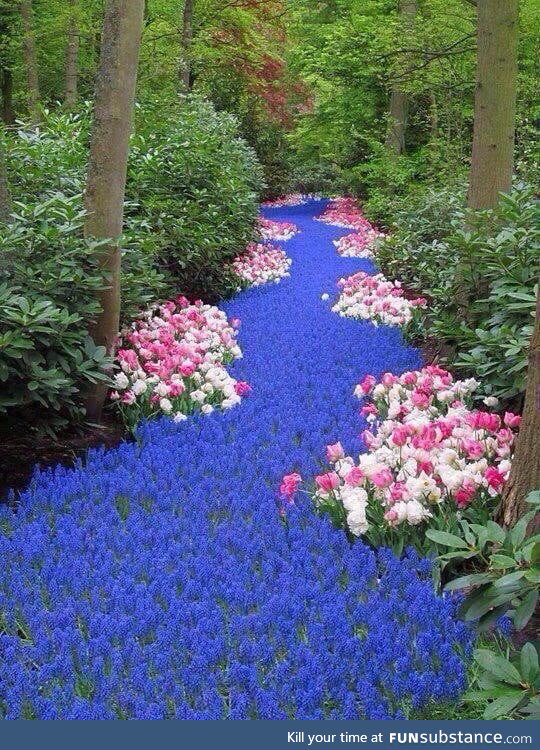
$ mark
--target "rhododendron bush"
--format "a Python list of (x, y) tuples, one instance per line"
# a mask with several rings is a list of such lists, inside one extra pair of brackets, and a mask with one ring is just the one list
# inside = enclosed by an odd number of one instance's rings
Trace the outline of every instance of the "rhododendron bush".
[(375, 324), (406, 326), (418, 319), (418, 310), (426, 305), (426, 301), (423, 297), (409, 300), (405, 297), (400, 282), (387, 280), (382, 274), (371, 275), (361, 271), (347, 278), (343, 278), (338, 281), (338, 286), (341, 290), (340, 295), (332, 310), (344, 317), (350, 317), (363, 320), (368, 320)]
[(291, 260), (281, 248), (275, 245), (266, 243), (250, 243), (243, 254), (235, 258), (232, 264), (233, 271), (249, 286), (257, 286), (271, 282), (278, 282), (289, 275)]
[(290, 239), (298, 233), (298, 227), (294, 224), (290, 222), (275, 221), (261, 216), (258, 221), (258, 229), (261, 236), (264, 240), (286, 241)]
[(198, 302), (191, 304), (183, 296), (174, 301), (170, 301), (152, 308), (140, 319), (134, 322), (130, 330), (124, 332), (117, 353), (120, 371), (115, 377), (115, 388), (109, 396), (118, 406), (126, 423), (133, 428), (141, 419), (165, 414), (174, 416), (176, 420), (183, 420), (187, 415), (199, 410), (206, 414), (211, 413), (215, 407), (226, 409), (236, 405), (249, 391), (249, 386), (232, 378), (224, 367), (242, 354), (236, 340), (239, 321), (228, 322), (226, 315), (216, 307)]
[[(454, 381), (450, 373), (438, 366), (429, 366), (417, 371), (409, 371), (400, 376), (386, 372), (379, 381), (368, 375), (355, 389), (356, 396), (369, 399), (361, 410), (370, 427), (362, 433), (366, 451), (356, 459), (346, 455), (340, 442), (327, 446), (328, 471), (316, 476), (312, 495), (317, 507), (328, 512), (354, 536), (365, 536), (374, 544), (393, 544), (401, 549), (404, 543), (415, 543), (420, 549), (424, 544), (424, 528), (431, 526), (446, 530), (457, 528), (457, 520), (462, 517), (475, 522), (484, 522), (489, 518), (508, 476), (515, 433), (521, 417), (507, 411), (503, 418), (489, 411), (472, 408), (472, 395), (480, 385), (476, 380)], [(292, 501), (301, 481), (297, 475), (289, 475), (283, 479), (280, 491), (283, 499)]]

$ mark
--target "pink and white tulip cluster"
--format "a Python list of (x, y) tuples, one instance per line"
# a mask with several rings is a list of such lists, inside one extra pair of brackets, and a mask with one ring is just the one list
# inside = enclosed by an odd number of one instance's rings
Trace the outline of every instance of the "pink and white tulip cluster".
[(299, 193), (293, 193), (270, 200), (265, 201), (261, 204), (266, 207), (272, 207), (276, 208), (281, 207), (305, 205), (313, 196)]
[(333, 243), (337, 250), (338, 254), (344, 257), (352, 257), (373, 259), (375, 255), (374, 250), (374, 245), (376, 240), (384, 235), (371, 227), (369, 227), (364, 230), (345, 235)]
[(228, 321), (226, 315), (216, 307), (198, 301), (192, 304), (184, 296), (150, 308), (144, 316), (132, 324), (131, 329), (123, 333), (117, 353), (120, 370), (115, 377), (115, 388), (109, 397), (118, 404), (127, 422), (133, 426), (143, 417), (171, 415), (179, 422), (195, 411), (209, 414), (216, 407), (224, 409), (233, 407), (251, 390), (248, 384), (231, 377), (224, 366), (243, 355), (237, 343), (238, 320)]
[(489, 411), (471, 408), (471, 394), (480, 386), (476, 380), (454, 381), (451, 374), (438, 366), (429, 366), (417, 371), (409, 371), (400, 376), (385, 373), (379, 381), (369, 375), (354, 389), (357, 397), (371, 399), (361, 409), (371, 427), (362, 434), (367, 451), (356, 460), (346, 455), (340, 443), (327, 446), (327, 458), (331, 465), (329, 471), (316, 477), (315, 503), (337, 502), (344, 510), (351, 533), (358, 536), (367, 532), (374, 517), (388, 527), (395, 528), (403, 524), (416, 526), (437, 516), (446, 517), (473, 504), (480, 508), (500, 493), (510, 471), (512, 448), (520, 416), (507, 412), (503, 418)]
[(289, 276), (289, 271), (292, 261), (280, 247), (271, 244), (255, 243), (250, 243), (243, 254), (235, 258), (232, 263), (232, 270), (251, 286), (257, 286), (271, 282), (277, 283), (282, 279)]
[(260, 217), (258, 221), (258, 227), (261, 237), (265, 240), (285, 241), (290, 239), (296, 235), (299, 231), (298, 227), (294, 224), (290, 222), (276, 221), (262, 217)]
[(359, 232), (374, 232), (375, 230), (368, 220), (364, 217), (355, 198), (347, 197), (339, 197), (331, 200), (321, 215), (315, 218), (324, 223), (345, 228), (353, 229)]
[(343, 317), (348, 317), (370, 321), (376, 325), (381, 324), (393, 326), (404, 326), (411, 322), (416, 310), (426, 305), (426, 301), (423, 297), (410, 300), (405, 298), (400, 282), (387, 280), (383, 274), (371, 275), (361, 271), (347, 278), (342, 278), (337, 282), (342, 291), (332, 310)]

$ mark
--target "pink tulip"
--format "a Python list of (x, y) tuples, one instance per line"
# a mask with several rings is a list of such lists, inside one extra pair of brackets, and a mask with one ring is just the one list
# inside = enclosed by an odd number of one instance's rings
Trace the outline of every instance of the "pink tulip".
[(237, 395), (244, 397), (250, 395), (252, 391), (252, 387), (245, 381), (237, 381), (234, 386), (234, 389)]
[(280, 495), (287, 500), (292, 501), (292, 499), (296, 493), (302, 481), (301, 475), (297, 473), (291, 473), (283, 476), (282, 481), (280, 487)]
[(393, 482), (393, 477), (391, 471), (387, 469), (382, 469), (371, 474), (370, 481), (377, 487), (381, 489), (389, 486)]
[(364, 472), (358, 467), (353, 467), (347, 474), (345, 477), (345, 484), (355, 487), (361, 485), (365, 477)]
[(402, 446), (406, 443), (409, 436), (409, 428), (405, 425), (399, 425), (392, 431), (391, 438), (393, 443), (397, 446)]
[(510, 412), (506, 412), (504, 416), (504, 423), (507, 427), (512, 428), (517, 428), (521, 425), (522, 417)]
[(491, 466), (486, 469), (484, 476), (488, 483), (491, 488), (495, 490), (499, 490), (503, 486), (505, 482), (505, 478), (503, 474), (498, 471), (495, 467)]
[(343, 447), (339, 441), (333, 444), (327, 445), (326, 450), (326, 454), (327, 458), (330, 463), (334, 463), (339, 460), (345, 457), (345, 453)]
[(464, 439), (461, 441), (463, 448), (470, 459), (477, 460), (483, 456), (485, 452), (485, 447), (483, 443), (479, 441), (472, 439)]
[(365, 395), (368, 395), (376, 383), (376, 378), (372, 375), (366, 375), (363, 380), (359, 384), (362, 391)]
[(339, 476), (334, 472), (327, 472), (329, 473), (322, 474), (315, 477), (315, 481), (321, 490), (325, 492), (331, 492), (339, 486), (340, 482)]

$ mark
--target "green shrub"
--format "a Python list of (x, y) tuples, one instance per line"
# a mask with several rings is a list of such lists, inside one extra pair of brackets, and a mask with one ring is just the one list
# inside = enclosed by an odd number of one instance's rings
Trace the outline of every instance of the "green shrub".
[(34, 201), (40, 198), (60, 192), (67, 196), (82, 195), (84, 188), (88, 156), (90, 124), (90, 110), (87, 106), (80, 114), (70, 114), (54, 110), (45, 112), (43, 121), (38, 129), (21, 124), (19, 128), (9, 139), (7, 148), (9, 180), (13, 196), (22, 201)]
[(540, 535), (527, 536), (527, 527), (539, 520), (540, 492), (532, 492), (525, 501), (533, 506), (511, 529), (505, 530), (493, 520), (481, 524), (468, 522), (462, 519), (460, 523), (461, 529), (457, 534), (450, 534), (433, 529), (426, 530), (426, 536), (441, 548), (451, 548), (437, 559), (444, 565), (467, 561), (468, 569), (474, 571), (452, 579), (445, 587), (446, 591), (464, 590), (468, 592), (461, 606), (461, 614), (466, 621), (475, 621), (480, 630), (488, 630), (504, 613), (512, 618), (514, 628), (519, 631), (525, 627), (535, 612), (539, 596), (540, 572)]
[[(127, 320), (147, 303), (175, 292), (211, 299), (233, 292), (237, 285), (233, 277), (223, 271), (224, 263), (242, 250), (253, 237), (263, 176), (254, 152), (238, 135), (237, 121), (227, 114), (217, 113), (208, 101), (191, 96), (174, 105), (148, 104), (137, 110), (136, 132), (132, 139), (126, 195), (125, 232), (123, 276), (124, 294), (123, 319)], [(80, 196), (84, 188), (88, 154), (91, 113), (89, 107), (76, 116), (55, 111), (47, 112), (38, 130), (22, 126), (9, 142), (8, 168), (13, 198), (22, 201), (44, 200), (59, 191), (68, 196)]]
[(540, 676), (538, 650), (532, 642), (525, 643), (520, 652), (514, 651), (510, 645), (504, 647), (497, 638), (488, 643), (489, 648), (480, 648), (475, 650), (474, 659), (476, 670), (471, 681), (471, 688), (463, 697), (464, 702), (486, 704), (481, 718), (486, 720), (497, 719), (523, 719), (536, 720), (540, 719), (540, 698), (539, 694)]
[(258, 194), (263, 185), (261, 169), (251, 148), (237, 136), (237, 123), (231, 116), (216, 112), (210, 103), (195, 97), (184, 100), (171, 111), (156, 113), (150, 105), (139, 116), (141, 123), (132, 143), (127, 192), (132, 203), (128, 212), (128, 225), (134, 217), (142, 217), (152, 229), (159, 259), (159, 267), (173, 276), (179, 292), (211, 300), (234, 291), (237, 285), (232, 275), (224, 272), (224, 265), (243, 249), (253, 237), (258, 210)]
[[(485, 393), (512, 400), (522, 395), (535, 305), (535, 286), (540, 268), (538, 236), (538, 204), (531, 189), (520, 184), (511, 195), (501, 196), (500, 206), (494, 211), (466, 212), (463, 189), (425, 190), (397, 204), (392, 217), (392, 232), (379, 245), (379, 260), (384, 272), (427, 296), (429, 300), (429, 332), (452, 347), (456, 353), (449, 364), (482, 379)], [(457, 305), (461, 294), (467, 301), (467, 305)]]
[(105, 282), (96, 264), (100, 243), (86, 241), (81, 237), (84, 214), (80, 212), (81, 196), (67, 197), (59, 194), (46, 201), (14, 205), (13, 221), (0, 227), (0, 371), (0, 415), (10, 414), (10, 428), (17, 424), (31, 425), (32, 429), (53, 431), (81, 418), (84, 413), (83, 399), (85, 387), (90, 383), (106, 379), (103, 368), (106, 363), (105, 348), (95, 346), (87, 331), (100, 310), (94, 296)]

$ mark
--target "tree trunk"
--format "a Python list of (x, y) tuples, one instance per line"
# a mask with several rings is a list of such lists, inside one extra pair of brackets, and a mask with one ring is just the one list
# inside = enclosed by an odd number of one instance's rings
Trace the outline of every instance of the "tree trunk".
[[(88, 214), (85, 226), (85, 236), (96, 238), (111, 238), (111, 242), (103, 249), (101, 264), (108, 277), (108, 286), (98, 294), (102, 311), (91, 333), (96, 344), (104, 346), (109, 355), (113, 354), (119, 330), (120, 308), (120, 276), (121, 254), (118, 239), (122, 232), (126, 176), (136, 85), (138, 61), (143, 19), (144, 0), (106, 0), (100, 59), (96, 82), (95, 103), (86, 193), (86, 207)], [(107, 389), (99, 385), (93, 387), (87, 402), (87, 416), (94, 421), (99, 421)]]
[(477, 0), (477, 63), (473, 141), (468, 198), (468, 205), (474, 209), (494, 208), (497, 204), (500, 192), (508, 192), (512, 185), (516, 97), (517, 85), (517, 29), (519, 0)]
[(11, 202), (8, 181), (4, 149), (4, 144), (0, 133), (0, 220), (6, 220), (10, 214)]
[(23, 25), (23, 52), (26, 71), (28, 94), (28, 108), (31, 120), (35, 124), (39, 122), (41, 118), (40, 107), (40, 92), (38, 70), (38, 63), (34, 29), (34, 24), (32, 0), (21, 0), (20, 9)]
[(68, 38), (66, 52), (65, 83), (65, 105), (66, 109), (73, 109), (77, 103), (78, 93), (78, 64), (79, 42), (79, 30), (77, 13), (78, 9), (78, 0), (69, 0), (70, 12), (68, 23)]
[(6, 125), (12, 125), (15, 121), (15, 117), (13, 105), (13, 79), (11, 71), (7, 68), (4, 68), (0, 73), (0, 84), (2, 100), (1, 112), (0, 117)]
[[(408, 114), (408, 95), (398, 87), (394, 87), (391, 93), (389, 113), (389, 122), (385, 145), (388, 151), (396, 155), (399, 155), (405, 152), (405, 137)], [(417, 4), (416, 0), (400, 0), (399, 8), (402, 24), (410, 28), (414, 23), (417, 10)]]
[(191, 63), (190, 58), (193, 33), (193, 22), (194, 0), (185, 0), (184, 6), (182, 26), (181, 44), (180, 79), (181, 84), (184, 91), (189, 91), (191, 87)]
[(540, 489), (540, 277), (537, 302), (535, 324), (530, 345), (525, 398), (522, 422), (517, 439), (510, 475), (504, 489), (503, 496), (499, 512), (499, 520), (507, 527), (512, 526), (523, 513), (526, 508), (524, 501), (528, 493), (534, 490)]

